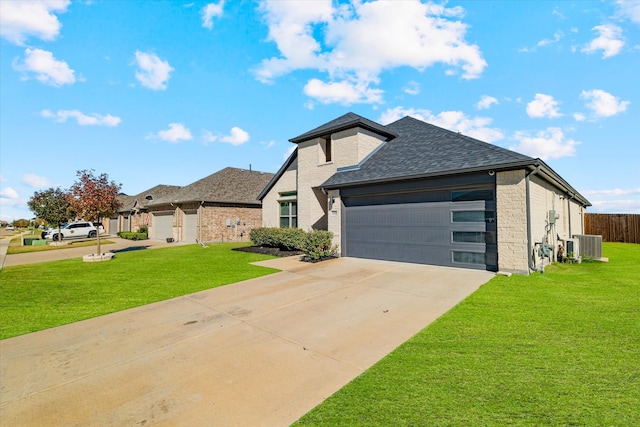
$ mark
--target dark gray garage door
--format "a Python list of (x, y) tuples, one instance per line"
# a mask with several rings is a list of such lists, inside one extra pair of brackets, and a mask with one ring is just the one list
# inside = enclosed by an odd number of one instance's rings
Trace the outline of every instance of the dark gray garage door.
[(420, 194), (372, 195), (344, 198), (343, 239), (343, 251), (346, 256), (427, 264), (483, 269), (497, 271), (497, 253), (494, 191), (490, 188), (480, 189), (440, 191)]

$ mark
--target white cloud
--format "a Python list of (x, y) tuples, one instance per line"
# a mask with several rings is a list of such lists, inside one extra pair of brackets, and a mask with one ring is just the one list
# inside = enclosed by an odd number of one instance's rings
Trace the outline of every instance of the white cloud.
[(218, 3), (211, 3), (202, 8), (201, 12), (202, 18), (202, 26), (209, 29), (213, 29), (213, 18), (216, 17), (222, 16), (223, 12), (224, 0), (222, 0)]
[(520, 52), (533, 52), (537, 50), (537, 48), (544, 47), (548, 45), (557, 43), (564, 37), (564, 33), (559, 30), (554, 33), (553, 39), (545, 38), (541, 40), (533, 47), (524, 47), (517, 50)]
[(582, 113), (574, 113), (573, 116), (576, 121), (582, 121), (586, 120), (586, 116)]
[(409, 116), (455, 132), (459, 132), (465, 135), (487, 142), (494, 142), (503, 138), (504, 136), (500, 130), (488, 127), (492, 122), (492, 118), (482, 117), (476, 117), (472, 118), (467, 116), (461, 111), (447, 111), (441, 112), (434, 116), (430, 110), (399, 107), (387, 110), (379, 117), (379, 122), (385, 125), (391, 123), (404, 117)]
[(25, 51), (25, 57), (22, 63), (14, 61), (13, 68), (18, 71), (34, 73), (37, 80), (45, 84), (57, 87), (67, 84), (73, 84), (76, 80), (74, 74), (74, 70), (70, 68), (66, 62), (57, 60), (51, 52), (40, 49), (33, 49), (27, 48)]
[(640, 24), (640, 2), (636, 0), (617, 0), (617, 12), (618, 16), (626, 18), (637, 24)]
[(566, 19), (566, 18), (563, 13), (559, 11), (557, 7), (552, 11), (552, 14), (557, 16), (561, 19)]
[(483, 95), (476, 105), (476, 108), (480, 110), (483, 109), (488, 109), (494, 104), (498, 104), (498, 100), (494, 97), (486, 95)]
[(554, 127), (550, 127), (545, 130), (539, 131), (533, 135), (527, 132), (519, 131), (515, 133), (514, 138), (519, 141), (519, 145), (511, 146), (510, 149), (535, 158), (539, 158), (543, 160), (553, 159), (570, 156), (574, 156), (576, 152), (576, 147), (580, 142), (565, 137), (564, 133), (560, 128)]
[[(268, 40), (276, 43), (281, 56), (263, 60), (255, 71), (256, 78), (263, 82), (272, 82), (275, 78), (299, 69), (313, 69), (328, 75), (323, 83), (317, 78), (310, 80), (305, 87), (305, 91), (310, 97), (319, 96), (318, 100), (323, 103), (336, 102), (340, 103), (359, 102), (376, 102), (382, 92), (369, 86), (379, 84), (379, 76), (382, 71), (405, 66), (414, 68), (421, 71), (437, 63), (447, 65), (447, 73), (461, 71), (463, 79), (478, 78), (487, 65), (477, 45), (467, 43), (465, 39), (467, 27), (461, 20), (464, 10), (460, 7), (449, 8), (431, 3), (423, 3), (417, 0), (398, 2), (357, 2), (341, 4), (326, 0), (321, 2), (266, 1), (261, 4), (269, 30)], [(316, 90), (321, 88), (339, 92), (330, 96), (324, 96)]]
[(622, 101), (618, 98), (607, 92), (599, 89), (592, 90), (582, 90), (580, 97), (587, 101), (586, 106), (594, 112), (597, 116), (604, 117), (609, 117), (625, 111), (630, 102), (631, 101)]
[(70, 3), (70, 0), (58, 0), (26, 1), (28, 0), (12, 1), (2, 0), (0, 3), (0, 36), (17, 45), (24, 45), (25, 40), (30, 36), (34, 36), (45, 41), (50, 41), (55, 39), (59, 33), (61, 25), (55, 13), (64, 13)]
[(562, 38), (563, 38), (564, 34), (563, 32), (559, 30), (554, 33), (554, 35), (553, 39), (550, 39), (546, 38), (539, 41), (536, 46), (538, 47), (542, 47), (559, 42)]
[(230, 135), (219, 138), (221, 142), (229, 143), (235, 146), (242, 145), (250, 139), (249, 133), (238, 127), (233, 127), (231, 130)]
[(325, 104), (334, 103), (340, 103), (346, 105), (357, 103), (378, 103), (382, 101), (382, 90), (370, 88), (367, 83), (343, 81), (326, 83), (314, 78), (308, 81), (303, 90), (306, 95), (317, 100), (321, 103)]
[(541, 118), (545, 117), (550, 118), (562, 117), (558, 110), (558, 103), (552, 96), (544, 94), (537, 93), (532, 101), (527, 104), (526, 111), (529, 117), (536, 118)]
[(206, 146), (210, 143), (214, 142), (219, 138), (211, 132), (207, 130), (203, 130), (202, 135), (202, 140)]
[(640, 198), (636, 199), (627, 199), (605, 200), (590, 200), (593, 206), (588, 209), (601, 213), (615, 213), (636, 214), (640, 214)]
[(139, 67), (135, 74), (136, 79), (145, 87), (154, 90), (165, 90), (171, 73), (174, 69), (169, 65), (168, 61), (162, 61), (156, 54), (137, 51), (135, 53), (137, 66)]
[(70, 118), (75, 119), (78, 125), (85, 126), (107, 126), (112, 127), (116, 126), (121, 122), (121, 118), (109, 114), (105, 115), (101, 115), (96, 113), (91, 113), (89, 116), (77, 110), (58, 110), (56, 113), (49, 110), (42, 110), (40, 114), (45, 118), (50, 118), (60, 123), (65, 122)]
[(407, 84), (403, 89), (404, 92), (411, 95), (418, 95), (420, 92), (420, 84), (415, 81), (411, 81), (407, 83)]
[(623, 189), (615, 188), (616, 189), (596, 190), (588, 190), (583, 192), (583, 195), (588, 196), (600, 197), (605, 196), (623, 196), (636, 195), (640, 195), (640, 188), (627, 189)]
[(15, 201), (19, 198), (18, 194), (13, 188), (9, 187), (5, 187), (4, 189), (0, 190), (0, 198), (5, 199), (9, 201)]
[(43, 177), (33, 174), (28, 173), (23, 175), (22, 182), (27, 185), (34, 188), (43, 188), (48, 187), (51, 185), (49, 180), (47, 178)]
[(602, 24), (604, 25), (594, 26), (592, 30), (599, 32), (599, 36), (591, 41), (590, 43), (583, 47), (581, 51), (589, 54), (594, 53), (599, 50), (603, 50), (603, 59), (619, 54), (625, 42), (622, 34), (622, 30), (619, 26), (612, 24)]
[(169, 129), (160, 131), (154, 136), (163, 140), (168, 141), (174, 143), (184, 140), (192, 140), (192, 135), (189, 129), (185, 128), (182, 123), (169, 123)]

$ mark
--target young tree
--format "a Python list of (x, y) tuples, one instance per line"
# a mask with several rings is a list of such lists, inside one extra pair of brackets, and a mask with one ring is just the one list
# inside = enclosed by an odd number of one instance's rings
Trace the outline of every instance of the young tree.
[(60, 230), (60, 225), (68, 221), (70, 217), (69, 209), (70, 207), (66, 192), (59, 188), (51, 188), (41, 191), (36, 191), (27, 204), (30, 210), (34, 213), (37, 218), (45, 221), (50, 224), (58, 227), (58, 235), (61, 235)]
[[(109, 180), (108, 175), (104, 173), (96, 177), (93, 170), (82, 170), (77, 172), (77, 180), (70, 188), (68, 194), (68, 199), (72, 209), (81, 217), (89, 221), (101, 222), (101, 218), (108, 217), (117, 212), (122, 205), (117, 197), (122, 185)], [(97, 238), (97, 254), (101, 254), (100, 241), (100, 234), (98, 229)]]

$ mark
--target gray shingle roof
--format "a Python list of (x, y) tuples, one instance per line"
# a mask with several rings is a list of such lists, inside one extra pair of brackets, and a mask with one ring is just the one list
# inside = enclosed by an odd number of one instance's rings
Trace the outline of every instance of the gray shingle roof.
[(356, 127), (364, 128), (381, 135), (389, 138), (396, 137), (395, 133), (386, 127), (356, 114), (351, 112), (348, 113), (320, 126), (297, 137), (290, 139), (291, 142), (297, 143), (323, 136), (340, 131)]
[(532, 164), (535, 159), (470, 137), (429, 124), (411, 117), (405, 117), (385, 127), (399, 136), (387, 142), (370, 157), (357, 168), (338, 172), (328, 179), (322, 186), (326, 188), (358, 183), (373, 182), (460, 172), (482, 169), (497, 169), (517, 164)]
[[(121, 199), (123, 205), (120, 210), (122, 212), (132, 210), (136, 205), (137, 201), (137, 208), (143, 208), (156, 201), (165, 198), (169, 198), (181, 188), (180, 186), (166, 185), (157, 185), (147, 190), (141, 192), (134, 196), (129, 196), (123, 195)], [(149, 195), (152, 199), (146, 199)]]
[(231, 203), (261, 205), (257, 198), (261, 191), (268, 183), (275, 174), (228, 167), (186, 186), (180, 188), (174, 193), (148, 203), (148, 207), (172, 203), (199, 202), (203, 201), (208, 202)]

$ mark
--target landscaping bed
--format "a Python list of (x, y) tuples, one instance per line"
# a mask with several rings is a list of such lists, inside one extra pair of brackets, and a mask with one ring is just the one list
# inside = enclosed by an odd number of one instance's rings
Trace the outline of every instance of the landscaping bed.
[(279, 248), (258, 246), (250, 246), (246, 247), (241, 247), (232, 249), (235, 251), (239, 251), (260, 254), (269, 255), (279, 257), (285, 257), (298, 255), (302, 255), (304, 251), (296, 250), (284, 250)]

